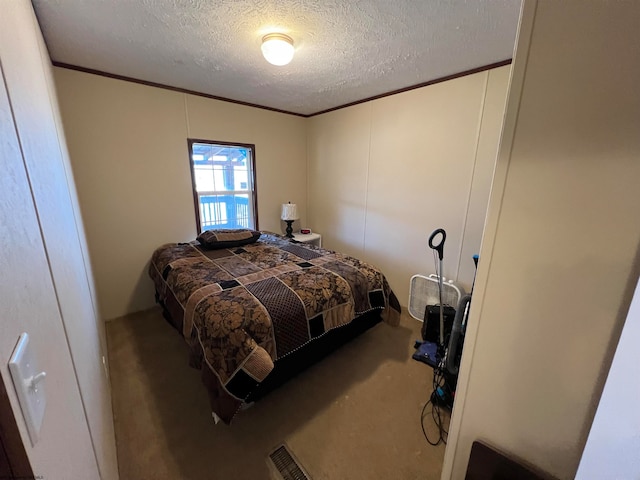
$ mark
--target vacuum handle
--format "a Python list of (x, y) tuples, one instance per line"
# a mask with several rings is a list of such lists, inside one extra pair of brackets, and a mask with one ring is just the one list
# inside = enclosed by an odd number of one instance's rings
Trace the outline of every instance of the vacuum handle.
[[(435, 250), (438, 252), (439, 260), (443, 261), (444, 247), (446, 237), (446, 233), (444, 229), (440, 228), (434, 231), (433, 231), (428, 240), (428, 244), (430, 248)], [(438, 245), (434, 245), (434, 238), (439, 234), (443, 235)]]

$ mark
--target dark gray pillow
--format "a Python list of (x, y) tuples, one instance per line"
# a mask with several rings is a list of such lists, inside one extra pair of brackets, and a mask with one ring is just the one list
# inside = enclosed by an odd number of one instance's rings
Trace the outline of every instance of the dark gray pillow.
[(261, 232), (248, 229), (218, 229), (216, 230), (208, 230), (201, 233), (197, 238), (198, 242), (206, 249), (217, 249), (237, 247), (253, 243), (257, 241), (261, 235)]

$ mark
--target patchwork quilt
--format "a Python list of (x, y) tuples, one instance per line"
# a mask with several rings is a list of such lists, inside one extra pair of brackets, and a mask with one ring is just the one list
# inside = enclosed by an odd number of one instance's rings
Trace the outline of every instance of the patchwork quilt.
[(256, 243), (237, 248), (206, 250), (198, 242), (166, 244), (157, 249), (152, 256), (149, 273), (155, 284), (157, 300), (165, 306), (194, 353), (193, 363), (208, 372), (209, 380), (204, 383), (213, 383), (219, 398), (212, 407), (219, 417), (228, 423), (251, 392), (274, 369), (274, 362), (331, 330), (347, 324), (359, 316), (373, 310), (380, 310), (386, 322), (395, 325), (399, 322), (400, 306), (382, 273), (374, 267), (349, 256), (291, 240), (277, 235), (264, 233)]

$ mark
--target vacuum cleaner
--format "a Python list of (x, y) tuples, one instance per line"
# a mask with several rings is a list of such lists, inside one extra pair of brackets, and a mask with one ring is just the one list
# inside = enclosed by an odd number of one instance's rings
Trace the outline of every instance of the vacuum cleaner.
[[(417, 341), (414, 346), (417, 350), (413, 356), (414, 359), (425, 363), (433, 368), (437, 368), (444, 358), (445, 352), (445, 336), (447, 336), (447, 332), (445, 332), (445, 307), (442, 300), (444, 247), (446, 239), (446, 232), (442, 227), (432, 232), (428, 240), (428, 245), (434, 252), (434, 260), (437, 253), (436, 275), (438, 280), (438, 295), (439, 301), (438, 306), (426, 306), (422, 332), (423, 342)], [(430, 314), (437, 307), (438, 315), (437, 334), (432, 325), (434, 318)], [(449, 309), (446, 316), (451, 316), (451, 309)], [(434, 243), (438, 236), (440, 236), (439, 242)], [(432, 337), (435, 332), (438, 338)]]
[[(439, 315), (438, 335), (435, 340), (432, 334), (430, 338), (423, 332), (423, 341), (416, 341), (414, 347), (416, 351), (413, 355), (413, 359), (425, 363), (433, 368), (435, 374), (440, 376), (443, 380), (441, 387), (434, 391), (435, 398), (430, 399), (451, 408), (453, 403), (460, 363), (470, 305), (473, 291), (473, 286), (470, 294), (462, 295), (455, 310), (442, 304), (442, 292), (444, 249), (446, 238), (446, 233), (444, 229), (440, 228), (432, 232), (428, 241), (428, 245), (434, 252), (434, 260), (437, 253), (437, 262), (436, 267), (439, 284), (439, 306), (429, 306), (425, 312), (425, 329), (429, 329), (429, 323), (433, 323), (433, 310), (437, 307)], [(478, 255), (474, 255), (473, 259), (477, 270)], [(453, 322), (445, 322), (445, 318), (453, 318)]]

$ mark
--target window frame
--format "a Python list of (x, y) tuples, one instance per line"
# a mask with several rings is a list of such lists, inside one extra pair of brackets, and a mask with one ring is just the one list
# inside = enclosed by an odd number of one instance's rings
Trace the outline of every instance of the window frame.
[(195, 143), (245, 148), (251, 151), (252, 188), (248, 189), (250, 194), (254, 217), (254, 229), (259, 230), (257, 191), (256, 156), (256, 151), (255, 144), (251, 144), (239, 142), (234, 142), (187, 138), (189, 167), (192, 185), (192, 192), (194, 203), (194, 211), (196, 219), (196, 235), (202, 234), (202, 228), (200, 214), (200, 203), (197, 188), (196, 190), (195, 174), (193, 156), (193, 144)]

